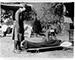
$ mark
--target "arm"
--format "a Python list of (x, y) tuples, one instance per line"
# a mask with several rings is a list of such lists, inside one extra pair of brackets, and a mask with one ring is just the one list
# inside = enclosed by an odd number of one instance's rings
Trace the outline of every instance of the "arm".
[(49, 30), (47, 30), (45, 34), (46, 36), (47, 42), (49, 39), (48, 40), (49, 35), (48, 37)]

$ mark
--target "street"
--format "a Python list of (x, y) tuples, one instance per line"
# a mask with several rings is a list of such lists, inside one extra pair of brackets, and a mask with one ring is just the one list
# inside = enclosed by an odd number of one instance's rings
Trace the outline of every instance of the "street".
[(34, 57), (41, 58), (73, 58), (73, 50), (69, 50), (63, 51), (65, 50), (60, 50), (48, 51), (44, 52), (34, 53), (24, 51), (19, 54), (14, 53), (13, 50), (13, 42), (15, 41), (11, 40), (11, 37), (9, 36), (5, 37), (1, 38), (0, 36), (0, 57), (14, 57), (23, 58), (21, 57), (26, 58)]

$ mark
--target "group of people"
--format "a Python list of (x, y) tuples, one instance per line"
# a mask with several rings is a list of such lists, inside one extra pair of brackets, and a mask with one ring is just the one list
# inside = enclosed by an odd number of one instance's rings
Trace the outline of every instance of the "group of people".
[[(29, 17), (27, 18), (27, 16), (26, 17), (24, 13), (28, 12), (28, 11), (31, 11), (31, 9), (29, 9), (31, 7), (27, 8), (27, 5), (24, 5), (16, 11), (16, 14), (15, 14), (15, 22), (14, 22), (14, 27), (13, 27), (13, 37), (12, 38), (14, 40), (14, 52), (20, 52), (23, 49), (21, 48), (21, 42), (26, 39), (24, 37), (25, 28), (24, 27), (26, 26), (26, 23), (24, 23), (25, 21), (29, 21)], [(41, 23), (37, 20), (37, 18), (35, 18), (35, 20), (33, 24), (33, 33), (35, 33), (36, 36), (40, 35), (41, 30), (42, 31)], [(46, 37), (48, 41), (51, 34), (51, 37), (53, 36), (56, 39), (56, 35), (55, 35), (55, 28), (51, 28), (53, 26), (51, 25), (51, 27), (49, 27), (49, 29), (46, 31)], [(28, 9), (29, 9), (29, 10)], [(36, 17), (36, 16), (35, 16)], [(27, 19), (26, 18), (27, 18)], [(32, 28), (31, 29), (32, 29)], [(50, 38), (51, 39), (51, 38)]]
[[(41, 30), (36, 31), (38, 30), (36, 29), (41, 29), (39, 25), (41, 25), (39, 21), (35, 18), (36, 16), (35, 12), (33, 13), (30, 12), (32, 11), (33, 12), (32, 8), (30, 8), (32, 7), (27, 4), (24, 4), (16, 11), (15, 16), (15, 20), (13, 25), (12, 34), (12, 38), (14, 41), (14, 52), (19, 52), (23, 49), (21, 47), (21, 43), (25, 38), (24, 37), (24, 33), (25, 33), (28, 27), (26, 29), (26, 25), (27, 23), (25, 22), (30, 21), (32, 21), (32, 19), (34, 23), (31, 24), (34, 26), (30, 27), (32, 26), (28, 26), (31, 28), (27, 31), (29, 31), (30, 33), (29, 35), (32, 33), (30, 31), (29, 30), (32, 30), (32, 28), (34, 32), (33, 33), (39, 34)], [(33, 14), (33, 16), (32, 16), (28, 14)], [(29, 37), (31, 36), (29, 36), (27, 36)]]
[[(15, 13), (15, 20), (13, 24), (13, 28), (11, 29), (9, 25), (8, 29), (4, 32), (4, 36), (6, 36), (6, 35), (9, 32), (10, 33), (12, 31), (12, 40), (14, 40), (14, 50), (13, 50), (15, 53), (20, 53), (22, 51), (22, 46), (21, 45), (23, 44), (21, 42), (23, 42), (25, 40), (24, 34), (25, 32), (29, 32), (29, 36), (28, 37), (30, 37), (31, 31), (30, 30), (33, 30), (33, 32), (35, 36), (37, 36), (40, 35), (41, 32), (42, 32), (42, 27), (41, 27), (41, 23), (39, 22), (39, 20), (37, 20), (37, 14), (34, 12), (35, 16), (33, 16), (28, 14), (32, 14), (31, 11), (33, 11), (31, 6), (27, 4), (23, 4), (22, 6), (20, 6), (20, 8), (16, 11), (16, 13)], [(54, 38), (54, 40), (57, 40), (56, 35), (59, 29), (60, 28), (61, 31), (61, 27), (60, 27), (59, 23), (49, 24), (48, 29), (45, 31), (45, 37), (48, 43), (49, 40), (52, 40)], [(30, 25), (30, 26), (27, 25), (27, 21), (32, 21), (32, 20), (35, 20), (33, 21), (34, 23), (32, 23), (33, 26)], [(4, 27), (3, 27), (4, 29), (1, 30), (5, 30), (5, 28), (7, 28), (7, 26), (4, 25)], [(59, 25), (59, 27), (58, 28), (54, 26)], [(26, 31), (28, 29), (28, 31)], [(30, 18), (33, 17), (33, 18)], [(33, 19), (33, 18), (35, 18)], [(29, 28), (29, 29), (28, 28)], [(55, 42), (56, 42), (56, 41)]]

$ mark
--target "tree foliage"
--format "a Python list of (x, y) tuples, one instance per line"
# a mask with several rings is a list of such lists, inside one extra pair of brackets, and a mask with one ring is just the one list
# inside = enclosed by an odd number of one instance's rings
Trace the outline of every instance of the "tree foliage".
[(50, 23), (60, 21), (63, 14), (63, 4), (61, 3), (45, 3), (43, 7), (42, 8), (43, 13), (44, 12), (42, 17), (40, 19), (41, 23), (44, 23), (41, 25), (47, 25), (47, 23)]

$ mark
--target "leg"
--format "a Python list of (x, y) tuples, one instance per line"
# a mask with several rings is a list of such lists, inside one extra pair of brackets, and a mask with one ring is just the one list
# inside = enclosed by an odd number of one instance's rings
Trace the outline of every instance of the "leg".
[(3, 37), (5, 37), (7, 33), (8, 32), (4, 32), (3, 35)]
[(57, 40), (56, 35), (53, 31), (52, 36), (53, 36), (55, 40)]
[(20, 53), (21, 49), (21, 44), (20, 46), (21, 42), (21, 37), (19, 33), (18, 35), (18, 39), (16, 40), (14, 40), (14, 52), (16, 53)]
[(23, 44), (22, 44), (24, 49), (26, 50), (28, 48), (27, 43), (29, 42), (25, 41), (24, 40)]
[(18, 49), (18, 41), (16, 39), (14, 42), (14, 53), (20, 53), (20, 51)]
[(18, 46), (18, 50), (22, 50), (21, 47), (21, 42), (23, 38), (21, 33), (19, 33), (18, 36), (18, 44), (17, 42)]
[(8, 29), (4, 32), (2, 33), (4, 34), (3, 37), (5, 37), (8, 31)]
[(49, 38), (49, 31), (47, 30), (45, 34), (46, 35), (46, 39), (48, 42)]
[(14, 40), (14, 50), (17, 50), (17, 42), (18, 41)]
[(21, 42), (19, 41), (17, 41), (17, 48), (18, 50), (22, 50), (21, 47)]

